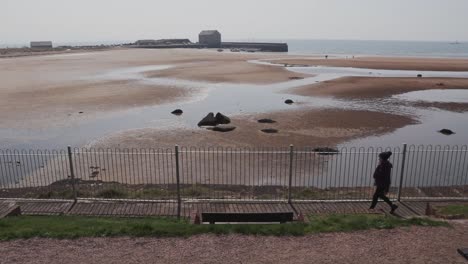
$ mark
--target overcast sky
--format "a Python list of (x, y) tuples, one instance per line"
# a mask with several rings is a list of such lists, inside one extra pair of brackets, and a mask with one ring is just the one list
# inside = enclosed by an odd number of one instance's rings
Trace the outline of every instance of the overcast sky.
[(219, 29), (225, 39), (246, 39), (250, 40), (271, 39), (285, 40), (290, 39), (340, 39), (405, 40), (468, 41), (468, 0), (233, 0), (227, 1), (217, 0), (52, 0), (0, 0), (0, 44), (27, 43), (31, 40), (52, 40), (56, 42), (75, 42), (132, 40), (147, 38), (188, 38), (195, 41), (200, 30), (207, 29)]

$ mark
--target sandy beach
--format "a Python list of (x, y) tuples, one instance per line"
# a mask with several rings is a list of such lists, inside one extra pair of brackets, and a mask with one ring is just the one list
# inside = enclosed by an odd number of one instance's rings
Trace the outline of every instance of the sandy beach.
[[(104, 128), (109, 116), (118, 117), (133, 109), (147, 113), (144, 107), (154, 108), (161, 106), (200, 100), (219, 88), (224, 86), (236, 89), (247, 87), (260, 91), (274, 85), (293, 88), (283, 90), (271, 111), (250, 112), (239, 109), (231, 117), (236, 128), (233, 132), (220, 133), (196, 127), (196, 123), (209, 112), (205, 110), (191, 113), (192, 119), (179, 118), (169, 114), (174, 109), (166, 109), (163, 116), (147, 120), (152, 125), (140, 125), (115, 129), (108, 128), (97, 137), (90, 138), (82, 145), (102, 147), (135, 147), (180, 145), (193, 146), (235, 146), (242, 147), (265, 146), (287, 146), (292, 143), (299, 146), (326, 145), (333, 146), (353, 139), (386, 134), (408, 125), (418, 123), (417, 117), (402, 113), (352, 107), (334, 107), (344, 100), (371, 100), (390, 97), (404, 92), (431, 89), (467, 89), (468, 79), (458, 78), (389, 78), (347, 77), (306, 85), (300, 84), (315, 75), (296, 73), (280, 66), (250, 63), (252, 60), (273, 61), (277, 63), (362, 67), (378, 69), (398, 69), (452, 71), (468, 70), (468, 60), (450, 59), (397, 58), (315, 59), (304, 59), (299, 56), (269, 53), (239, 53), (184, 49), (164, 50), (136, 49), (116, 49), (111, 51), (0, 59), (0, 116), (2, 129), (22, 129), (27, 130), (68, 127), (80, 129), (81, 124), (99, 121)], [(438, 107), (445, 110), (461, 112), (468, 110), (467, 104), (418, 102), (410, 105), (414, 107)], [(215, 107), (239, 103), (231, 100), (246, 100), (247, 93), (241, 98), (230, 97), (228, 89)], [(330, 103), (320, 107), (307, 100), (321, 97), (334, 99)], [(282, 101), (290, 95), (300, 96), (296, 104), (289, 108)], [(158, 126), (159, 118), (174, 123), (175, 127)], [(272, 124), (258, 124), (257, 119), (270, 118), (278, 122)], [(259, 131), (266, 128), (278, 129), (279, 133), (269, 134)], [(266, 98), (275, 93), (270, 91), (265, 93)], [(144, 120), (142, 115), (131, 118)], [(164, 67), (157, 70), (144, 67)], [(201, 100), (199, 109), (205, 109)], [(130, 72), (141, 68), (140, 72)], [(212, 107), (210, 111), (220, 111)]]
[(320, 66), (349, 67), (372, 69), (399, 70), (410, 70), (433, 71), (468, 71), (468, 59), (446, 58), (430, 58), (408, 57), (354, 57), (348, 56), (348, 58), (336, 58), (330, 57), (327, 59), (323, 58), (300, 58), (286, 59), (270, 60), (270, 62), (277, 64)]

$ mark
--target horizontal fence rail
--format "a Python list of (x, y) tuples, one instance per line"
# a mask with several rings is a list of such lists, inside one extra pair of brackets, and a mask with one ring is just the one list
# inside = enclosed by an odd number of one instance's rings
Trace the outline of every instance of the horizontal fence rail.
[(0, 150), (0, 198), (59, 199), (75, 200), (80, 199), (143, 200), (178, 204), (180, 212), (181, 203), (197, 200), (278, 201), (370, 200), (374, 190), (373, 173), (379, 161), (378, 154), (384, 151), (393, 151), (390, 161), (393, 165), (389, 197), (396, 199), (468, 199), (468, 146), (404, 146), (382, 148), (355, 147), (335, 149), (329, 148), (297, 148), (292, 146), (283, 148), (209, 148), (181, 147), (153, 149), (104, 149), (70, 148), (62, 150)]

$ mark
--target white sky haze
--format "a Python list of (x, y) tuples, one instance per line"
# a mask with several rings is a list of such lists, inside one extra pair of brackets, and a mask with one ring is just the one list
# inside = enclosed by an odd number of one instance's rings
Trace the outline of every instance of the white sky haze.
[(146, 38), (189, 38), (193, 41), (197, 41), (197, 34), (204, 29), (219, 29), (225, 39), (248, 39), (252, 40), (269, 39), (285, 40), (290, 39), (352, 39), (375, 40), (405, 40), (468, 41), (468, 0), (286, 0), (238, 0), (234, 1), (212, 0), (87, 0), (74, 1), (66, 0), (0, 0), (0, 44), (19, 43), (27, 43), (31, 40), (51, 40), (55, 42), (77, 42), (134, 40)]

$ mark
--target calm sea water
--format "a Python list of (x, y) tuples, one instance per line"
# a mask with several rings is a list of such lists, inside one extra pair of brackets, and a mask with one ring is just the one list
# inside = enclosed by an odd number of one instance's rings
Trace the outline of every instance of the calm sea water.
[(290, 53), (297, 54), (316, 54), (355, 55), (368, 55), (391, 56), (410, 56), (433, 57), (468, 57), (468, 42), (464, 43), (455, 44), (448, 42), (392, 41), (369, 41), (347, 40), (289, 40), (288, 42)]

